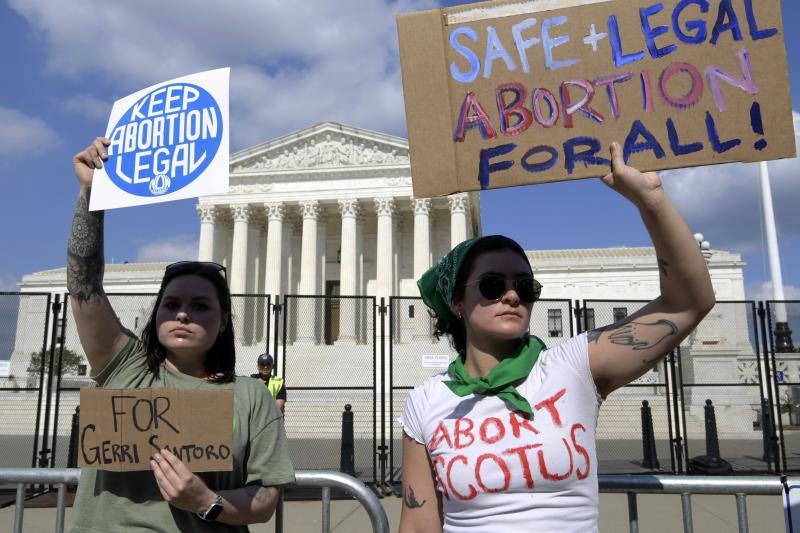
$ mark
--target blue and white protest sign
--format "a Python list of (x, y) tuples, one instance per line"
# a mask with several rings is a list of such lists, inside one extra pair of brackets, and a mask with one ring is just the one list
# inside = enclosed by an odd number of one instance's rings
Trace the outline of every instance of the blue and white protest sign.
[(229, 184), (229, 67), (190, 75), (151, 86), (114, 102), (105, 136), (112, 142), (107, 148), (108, 157), (103, 169), (95, 170), (90, 205), (92, 211), (170, 201), (226, 192)]

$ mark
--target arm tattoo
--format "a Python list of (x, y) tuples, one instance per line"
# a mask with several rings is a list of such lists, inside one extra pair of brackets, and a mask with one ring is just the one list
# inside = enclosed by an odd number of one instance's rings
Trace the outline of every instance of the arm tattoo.
[(669, 263), (659, 258), (658, 261), (658, 266), (661, 274), (663, 274), (666, 278), (668, 275), (668, 271)]
[(104, 211), (89, 212), (90, 191), (80, 195), (74, 212), (67, 250), (68, 263), (67, 268), (67, 287), (70, 294), (74, 296), (79, 304), (85, 303), (94, 297), (104, 294), (102, 283), (104, 267), (103, 239), (104, 227)]
[(406, 507), (412, 509), (421, 507), (425, 504), (427, 500), (423, 500), (421, 503), (417, 501), (414, 492), (413, 488), (409, 486), (406, 492), (406, 496), (404, 500)]
[(632, 321), (632, 317), (629, 316), (613, 324), (610, 324), (587, 332), (587, 336), (588, 342), (598, 342), (603, 332), (615, 329), (625, 325)]
[(617, 325), (613, 324), (590, 330), (587, 334), (587, 338), (589, 343), (593, 342), (597, 343), (599, 340), (603, 332), (611, 329)]
[[(614, 344), (632, 347), (633, 350), (644, 350), (654, 347), (667, 337), (677, 334), (678, 330), (677, 326), (671, 321), (664, 319), (660, 319), (653, 323), (631, 322), (620, 327), (609, 334), (609, 341)], [(660, 335), (655, 341), (651, 341), (644, 339), (642, 334), (646, 327), (648, 332), (656, 331), (656, 334)]]
[[(588, 342), (597, 342), (604, 331), (611, 331), (607, 337), (611, 343), (623, 346), (628, 346), (635, 350), (645, 350), (657, 345), (666, 338), (677, 334), (678, 330), (676, 324), (671, 321), (664, 319), (660, 319), (652, 323), (636, 322), (629, 319), (624, 321), (592, 330), (587, 333)], [(645, 327), (649, 331), (656, 330), (660, 337), (656, 340), (652, 342), (642, 338), (642, 334)]]

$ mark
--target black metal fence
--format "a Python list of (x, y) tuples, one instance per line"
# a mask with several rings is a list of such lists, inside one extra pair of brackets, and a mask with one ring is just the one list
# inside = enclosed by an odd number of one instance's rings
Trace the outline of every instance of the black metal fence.
[[(721, 302), (677, 349), (641, 378), (609, 396), (601, 407), (597, 435), (598, 460), (600, 473), (689, 472), (693, 457), (717, 454), (738, 472), (800, 472), (800, 352), (789, 344), (792, 324), (800, 332), (800, 301), (782, 302)], [(368, 483), (389, 484), (401, 481), (402, 429), (397, 421), (409, 391), (433, 374), (443, 372), (455, 355), (446, 339), (436, 340), (432, 318), (419, 298), (393, 297), (384, 302), (368, 297), (290, 295), (272, 300), (268, 295), (238, 295), (233, 298), (233, 323), (237, 339), (238, 374), (254, 373), (256, 356), (266, 350), (276, 355), (276, 371), (285, 377), (288, 391), (285, 420), (293, 460), (298, 469), (338, 469), (342, 464), (342, 418), (348, 404), (353, 418), (353, 462), (357, 476)], [(6, 413), (0, 422), (0, 466), (68, 466), (71, 429), (81, 387), (93, 386), (65, 295), (41, 293), (0, 293), (0, 360), (10, 359), (9, 375), (0, 379), (0, 398)], [(534, 307), (529, 330), (551, 347), (583, 331), (614, 323), (639, 310), (647, 302), (623, 300), (540, 300)], [(109, 298), (123, 325), (138, 335), (151, 315), (155, 294), (110, 294)]]
[[(618, 390), (605, 399), (600, 410), (597, 433), (598, 472), (610, 473), (679, 472), (680, 466), (675, 451), (674, 405), (673, 396), (669, 394), (668, 383), (673, 357), (669, 356), (643, 376)], [(577, 313), (583, 331), (606, 326), (618, 322), (639, 311), (649, 301), (615, 300), (596, 300), (584, 300)], [(643, 407), (649, 408), (649, 414), (645, 415), (652, 427), (652, 434), (639, 423), (632, 423), (641, 419)], [(646, 455), (643, 448), (645, 433), (651, 440), (649, 451)]]
[(375, 297), (286, 295), (279, 307), (282, 330), (281, 342), (276, 351), (280, 355), (282, 374), (286, 380), (287, 402), (284, 421), (290, 445), (290, 451), (295, 467), (302, 469), (339, 469), (341, 459), (342, 414), (348, 404), (353, 414), (353, 451), (356, 473), (364, 482), (378, 482), (378, 413), (384, 411), (379, 407), (378, 382), (381, 378), (380, 350), (376, 342), (377, 310)]
[(770, 354), (770, 365), (766, 365), (772, 373), (770, 383), (774, 384), (773, 412), (779, 438), (782, 472), (800, 472), (800, 353), (791, 340), (793, 324), (796, 332), (800, 332), (800, 301), (767, 301), (764, 306), (758, 306), (764, 318), (767, 333), (764, 337), (765, 350)]

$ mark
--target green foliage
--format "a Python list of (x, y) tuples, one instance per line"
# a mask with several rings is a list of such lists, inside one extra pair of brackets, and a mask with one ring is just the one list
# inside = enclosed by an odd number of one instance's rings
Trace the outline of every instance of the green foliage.
[[(82, 357), (70, 349), (64, 348), (61, 361), (61, 375), (77, 374), (78, 369), (78, 365), (82, 363)], [(42, 366), (42, 357), (44, 354), (44, 362), (45, 372), (48, 372), (50, 361), (50, 350), (45, 350), (43, 355), (42, 351), (32, 353), (30, 363), (27, 369), (29, 376), (38, 377)], [(54, 372), (58, 371), (57, 363), (60, 349), (56, 347), (55, 354), (56, 359), (54, 365)]]

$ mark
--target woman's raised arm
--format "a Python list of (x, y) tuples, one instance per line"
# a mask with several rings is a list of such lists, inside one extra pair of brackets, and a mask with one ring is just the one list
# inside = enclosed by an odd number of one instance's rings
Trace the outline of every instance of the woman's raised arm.
[(73, 315), (82, 346), (94, 374), (100, 373), (113, 356), (124, 347), (130, 333), (124, 329), (112, 308), (103, 288), (104, 260), (104, 211), (89, 212), (89, 208), (93, 171), (103, 167), (103, 162), (107, 157), (105, 148), (109, 143), (108, 139), (99, 136), (84, 150), (74, 156), (73, 164), (80, 187), (79, 195), (72, 222), (67, 248), (67, 283)]
[(641, 376), (655, 366), (691, 332), (716, 303), (707, 266), (686, 223), (663, 189), (659, 176), (654, 173), (642, 173), (624, 163), (621, 147), (616, 142), (612, 146), (612, 172), (602, 179), (606, 184), (627, 198), (638, 208), (653, 242), (660, 272), (661, 296), (620, 322), (588, 332), (590, 367), (598, 390), (603, 396)]

